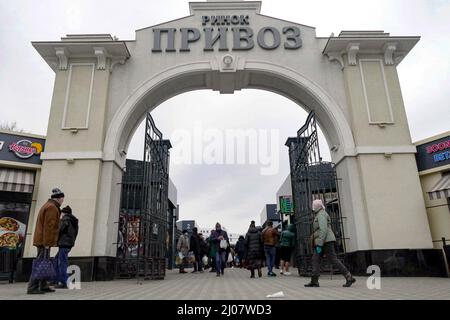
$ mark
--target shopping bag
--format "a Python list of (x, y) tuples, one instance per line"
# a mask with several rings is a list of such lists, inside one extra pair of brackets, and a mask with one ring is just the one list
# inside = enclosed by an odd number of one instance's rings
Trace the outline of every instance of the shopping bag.
[(196, 261), (195, 256), (193, 252), (189, 252), (188, 256), (188, 260), (187, 258), (189, 264), (194, 264)]
[(231, 253), (229, 253), (227, 263), (232, 263), (233, 261), (233, 257)]
[(202, 259), (202, 262), (204, 266), (208, 265), (208, 261), (209, 263), (208, 258), (205, 254)]
[(221, 240), (220, 243), (220, 248), (222, 249), (226, 249), (228, 246), (228, 242), (224, 239), (225, 240)]
[(32, 272), (31, 279), (34, 280), (52, 280), (56, 279), (56, 268), (57, 268), (55, 259), (53, 258), (38, 258), (33, 261), (32, 266)]

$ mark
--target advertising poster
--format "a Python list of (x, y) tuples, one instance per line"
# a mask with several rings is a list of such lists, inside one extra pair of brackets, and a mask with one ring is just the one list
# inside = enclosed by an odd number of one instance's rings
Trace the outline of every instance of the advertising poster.
[(0, 201), (0, 248), (16, 249), (21, 253), (24, 245), (30, 209), (30, 204), (24, 203), (6, 202)]

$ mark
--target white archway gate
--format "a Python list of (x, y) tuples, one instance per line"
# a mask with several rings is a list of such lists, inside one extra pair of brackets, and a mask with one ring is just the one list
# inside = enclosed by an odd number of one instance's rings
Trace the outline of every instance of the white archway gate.
[[(342, 32), (338, 37), (318, 38), (313, 27), (260, 15), (261, 2), (247, 1), (209, 1), (190, 3), (190, 16), (155, 26), (138, 30), (134, 41), (118, 41), (107, 35), (70, 35), (56, 42), (33, 42), (34, 46), (56, 73), (47, 140), (36, 207), (44, 203), (52, 187), (58, 184), (65, 192), (66, 198), (80, 219), (80, 237), (72, 255), (108, 259), (115, 256), (121, 178), (128, 145), (133, 133), (148, 111), (177, 94), (198, 89), (211, 89), (226, 93), (248, 88), (268, 90), (286, 96), (307, 110), (314, 110), (332, 150), (332, 156), (342, 182), (340, 187), (349, 252), (383, 249), (416, 249), (433, 248), (414, 156), (415, 150), (411, 140), (396, 67), (418, 41), (419, 37), (393, 37), (381, 31), (357, 32)], [(32, 256), (31, 241), (29, 236), (25, 255)]]

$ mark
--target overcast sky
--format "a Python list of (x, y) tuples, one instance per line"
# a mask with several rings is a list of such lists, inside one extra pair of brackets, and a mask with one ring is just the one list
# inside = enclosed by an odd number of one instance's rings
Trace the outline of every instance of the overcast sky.
[[(201, 227), (211, 227), (219, 220), (231, 231), (244, 233), (251, 219), (259, 219), (259, 214), (265, 203), (275, 203), (275, 193), (289, 171), (286, 148), (282, 145), (287, 137), (294, 135), (305, 119), (306, 113), (299, 107), (283, 97), (263, 91), (246, 90), (232, 95), (222, 95), (209, 91), (192, 92), (175, 97), (159, 106), (152, 114), (166, 137), (171, 138), (181, 127), (191, 132), (195, 126), (212, 129), (218, 128), (223, 132), (228, 129), (265, 129), (280, 134), (277, 142), (280, 167), (275, 175), (263, 176), (259, 165), (192, 165), (172, 163), (170, 176), (177, 186), (182, 219), (196, 219)], [(0, 122), (16, 121), (19, 127), (29, 132), (45, 135), (53, 87), (54, 73), (31, 46), (30, 41), (57, 40), (66, 34), (87, 33), (109, 33), (123, 40), (134, 39), (134, 30), (189, 15), (188, 1), (182, 0), (130, 0), (125, 2), (112, 0), (39, 0), (0, 0)], [(450, 98), (450, 40), (450, 0), (379, 0), (375, 1), (355, 0), (330, 1), (264, 0), (262, 8), (263, 14), (316, 27), (318, 36), (329, 36), (333, 31), (336, 35), (342, 30), (384, 30), (394, 35), (419, 35), (423, 38), (398, 68), (411, 132), (414, 141), (450, 130), (449, 102)], [(129, 150), (129, 157), (140, 159), (142, 152), (142, 128), (137, 131)], [(185, 145), (186, 141), (181, 141), (171, 150), (174, 157)], [(327, 149), (323, 158), (330, 158)], [(322, 137), (323, 151), (327, 147)]]

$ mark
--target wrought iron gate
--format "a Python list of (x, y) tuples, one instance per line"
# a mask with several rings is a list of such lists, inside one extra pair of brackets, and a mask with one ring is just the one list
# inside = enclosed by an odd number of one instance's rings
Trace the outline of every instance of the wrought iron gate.
[(137, 161), (129, 162), (133, 166), (126, 170), (133, 170), (132, 174), (127, 174), (122, 182), (121, 209), (119, 224), (116, 271), (116, 277), (142, 277), (146, 279), (163, 279), (165, 275), (168, 231), (167, 219), (168, 213), (169, 148), (171, 143), (163, 138), (162, 133), (157, 129), (149, 112), (146, 118), (144, 157), (143, 162)]
[(308, 275), (312, 269), (311, 264), (312, 250), (310, 238), (312, 233), (312, 226), (314, 218), (314, 214), (311, 207), (313, 199), (321, 199), (325, 205), (332, 222), (332, 228), (336, 236), (336, 248), (338, 255), (342, 256), (345, 252), (345, 240), (339, 199), (338, 180), (335, 167), (333, 163), (323, 161), (320, 154), (317, 126), (314, 110), (309, 115), (304, 126), (300, 128), (295, 138), (289, 138), (287, 144), (289, 148), (289, 152), (294, 209), (294, 217), (293, 221), (296, 226), (296, 262), (300, 275)]

